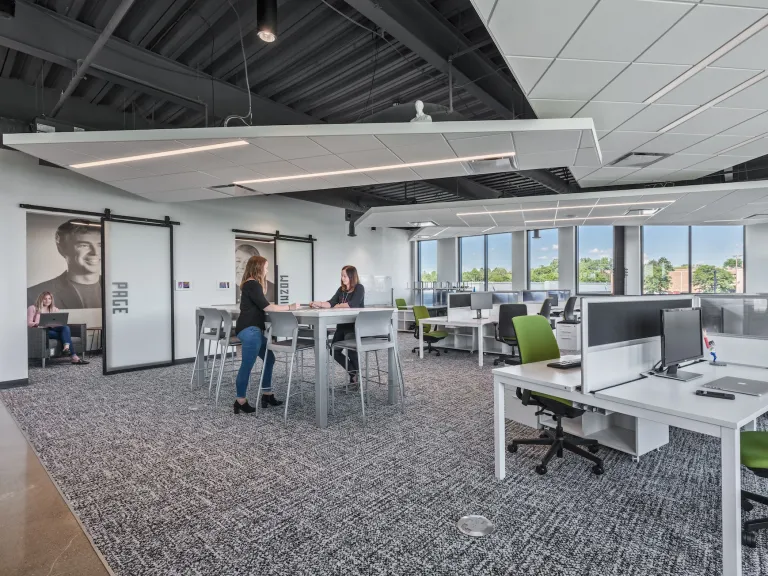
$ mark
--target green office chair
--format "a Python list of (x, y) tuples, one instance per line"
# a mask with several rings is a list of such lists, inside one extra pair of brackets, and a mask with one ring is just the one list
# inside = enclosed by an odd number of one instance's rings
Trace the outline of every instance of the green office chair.
[(405, 299), (401, 298), (396, 298), (398, 299), (395, 299), (396, 306), (398, 310), (406, 310), (407, 308), (407, 304)]
[[(571, 401), (546, 394), (517, 388), (517, 396), (525, 406), (534, 403), (540, 407), (535, 415), (546, 414), (552, 416), (556, 423), (555, 433), (545, 429), (539, 439), (529, 439), (513, 440), (507, 449), (512, 453), (517, 452), (519, 445), (541, 445), (550, 447), (540, 464), (535, 467), (536, 473), (544, 475), (547, 471), (547, 464), (556, 456), (562, 459), (564, 450), (574, 453), (594, 463), (592, 470), (595, 475), (604, 474), (603, 460), (596, 456), (599, 446), (597, 440), (576, 438), (572, 440), (565, 440), (562, 424), (562, 418), (577, 418), (583, 414), (584, 410), (574, 408)], [(519, 316), (512, 319), (517, 338), (522, 364), (558, 359), (560, 355), (558, 345), (547, 318), (536, 315)], [(588, 452), (578, 446), (587, 446)]]
[[(432, 348), (432, 344), (440, 341), (447, 337), (448, 333), (444, 331), (431, 331), (431, 325), (424, 323), (424, 340), (428, 345), (428, 353), (436, 352), (437, 357), (441, 355), (439, 350)], [(414, 306), (413, 309), (414, 317), (416, 321), (414, 332), (414, 336), (417, 340), (419, 337), (419, 325), (420, 321), (429, 318), (429, 314), (427, 308), (423, 306)], [(418, 350), (418, 346), (412, 349), (413, 354)], [(446, 349), (442, 350), (447, 353)]]
[[(741, 463), (759, 477), (768, 478), (768, 432), (762, 431), (746, 431), (741, 433)], [(768, 518), (760, 518), (744, 522), (742, 534), (742, 544), (755, 548), (757, 544), (756, 530), (768, 529)], [(742, 509), (748, 512), (752, 510), (753, 506), (750, 501), (768, 506), (768, 497), (759, 495), (742, 490)]]

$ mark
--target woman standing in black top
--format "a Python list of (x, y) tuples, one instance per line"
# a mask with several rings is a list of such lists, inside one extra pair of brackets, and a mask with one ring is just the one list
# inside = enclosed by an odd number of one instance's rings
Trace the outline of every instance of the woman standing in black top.
[[(328, 301), (314, 301), (309, 305), (314, 308), (364, 308), (364, 302), (365, 290), (363, 285), (359, 283), (358, 272), (354, 266), (348, 265), (341, 269), (341, 285), (332, 298)], [(344, 340), (355, 338), (355, 323), (338, 324), (333, 339), (333, 343)], [(358, 356), (357, 352), (348, 349), (350, 381), (354, 383), (359, 369)], [(334, 359), (340, 364), (346, 368), (345, 358), (340, 349), (335, 351)]]
[(238, 339), (242, 342), (242, 359), (236, 382), (237, 398), (234, 404), (234, 413), (244, 412), (250, 413), (256, 410), (248, 404), (246, 394), (251, 372), (258, 356), (264, 361), (264, 375), (262, 389), (263, 394), (261, 400), (263, 409), (270, 405), (277, 406), (284, 402), (275, 399), (271, 389), (272, 372), (275, 358), (271, 351), (266, 355), (265, 320), (265, 312), (294, 310), (298, 308), (298, 304), (284, 305), (271, 304), (266, 298), (268, 261), (260, 256), (253, 256), (247, 261), (241, 284), (240, 315), (237, 320), (236, 330)]

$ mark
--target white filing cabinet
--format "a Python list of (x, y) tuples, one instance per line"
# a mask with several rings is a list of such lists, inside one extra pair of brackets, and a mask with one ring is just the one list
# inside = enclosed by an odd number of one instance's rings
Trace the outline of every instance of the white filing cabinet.
[(581, 350), (581, 324), (566, 324), (558, 322), (556, 325), (556, 336), (558, 347), (562, 350), (568, 350), (577, 351)]

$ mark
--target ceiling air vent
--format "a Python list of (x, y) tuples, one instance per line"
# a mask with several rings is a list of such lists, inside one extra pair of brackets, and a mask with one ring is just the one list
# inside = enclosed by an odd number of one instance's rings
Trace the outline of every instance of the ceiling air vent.
[(631, 216), (650, 216), (655, 214), (659, 212), (660, 208), (638, 208), (634, 209), (629, 209), (624, 215)]
[(616, 167), (624, 167), (628, 168), (632, 167), (641, 168), (649, 166), (671, 155), (669, 154), (632, 152), (621, 157), (609, 164), (609, 166)]
[(470, 175), (494, 174), (495, 173), (510, 172), (517, 169), (515, 158), (514, 156), (508, 157), (481, 160), (465, 162), (464, 165), (468, 168)]

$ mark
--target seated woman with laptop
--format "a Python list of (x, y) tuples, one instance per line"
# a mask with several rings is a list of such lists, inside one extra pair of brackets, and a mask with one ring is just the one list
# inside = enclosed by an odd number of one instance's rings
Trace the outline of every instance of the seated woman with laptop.
[(70, 328), (66, 324), (66, 319), (62, 322), (57, 321), (54, 314), (59, 312), (54, 303), (54, 299), (52, 293), (48, 292), (42, 292), (38, 297), (35, 304), (29, 307), (27, 311), (27, 319), (28, 327), (41, 327), (47, 329), (47, 333), (49, 338), (60, 340), (62, 344), (62, 355), (67, 356), (71, 356), (71, 364), (84, 365), (88, 363), (77, 356), (72, 341)]

